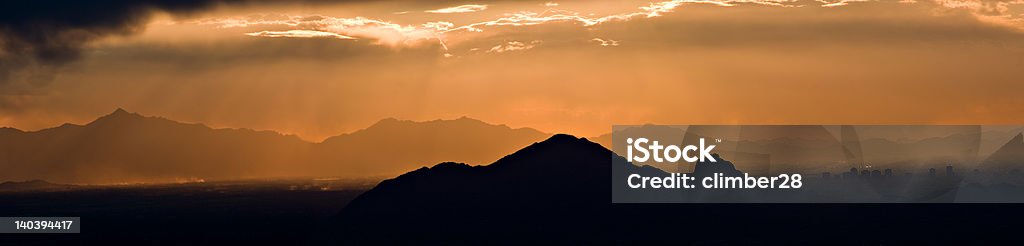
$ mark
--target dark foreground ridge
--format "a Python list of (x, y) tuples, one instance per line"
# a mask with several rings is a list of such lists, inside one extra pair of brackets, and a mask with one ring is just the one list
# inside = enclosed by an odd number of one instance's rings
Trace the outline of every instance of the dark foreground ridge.
[(818, 241), (850, 243), (919, 242), (923, 241), (952, 242), (975, 242), (989, 240), (1016, 240), (1013, 227), (1001, 226), (1003, 221), (1016, 221), (1024, 217), (1019, 211), (1024, 206), (1013, 204), (612, 204), (610, 185), (623, 183), (612, 178), (612, 167), (629, 169), (634, 172), (661, 172), (647, 167), (637, 168), (598, 144), (568, 135), (556, 135), (548, 139), (529, 146), (486, 166), (472, 166), (456, 163), (443, 163), (430, 168), (422, 168), (386, 181), (352, 201), (336, 218), (336, 226), (317, 239), (339, 243), (468, 243), (493, 242), (508, 243), (546, 241), (582, 243), (602, 242), (675, 241), (689, 244), (727, 242), (761, 243), (775, 241)]
[(460, 241), (471, 242), (478, 240), (509, 242), (526, 238), (565, 239), (592, 237), (597, 241), (604, 232), (607, 218), (600, 215), (610, 201), (609, 185), (612, 153), (598, 144), (568, 135), (556, 135), (546, 140), (529, 146), (486, 166), (473, 166), (457, 163), (442, 163), (430, 168), (422, 168), (383, 182), (351, 202), (342, 212), (339, 219), (345, 226), (344, 231), (359, 231), (359, 239), (346, 234), (342, 239), (374, 240), (406, 240), (410, 242), (435, 241), (450, 241), (455, 234)]

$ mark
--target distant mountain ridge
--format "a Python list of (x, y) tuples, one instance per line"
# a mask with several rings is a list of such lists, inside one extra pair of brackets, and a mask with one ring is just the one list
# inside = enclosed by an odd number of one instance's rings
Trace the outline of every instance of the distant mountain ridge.
[(201, 124), (186, 124), (158, 117), (146, 117), (120, 108), (85, 125), (66, 124), (52, 128), (28, 132), (12, 128), (0, 128), (0, 180), (23, 180), (42, 179), (59, 183), (99, 183), (168, 182), (183, 178), (222, 179), (313, 176), (365, 177), (375, 175), (396, 175), (427, 164), (448, 161), (485, 163), (549, 135), (529, 128), (513, 129), (503, 125), (493, 125), (470, 118), (417, 122), (386, 119), (363, 130), (332, 137), (320, 143), (306, 142), (293, 135), (285, 135), (272, 131), (259, 131), (247, 129), (214, 129)]
[[(402, 172), (433, 164), (441, 162), (454, 161), (473, 163), (489, 163), (506, 154), (536, 141), (543, 139), (551, 135), (528, 128), (513, 129), (505, 125), (492, 125), (476, 119), (463, 117), (452, 120), (437, 120), (422, 122), (407, 121), (390, 118), (382, 120), (365, 129), (327, 139), (315, 146), (315, 154), (323, 159), (328, 166), (338, 163), (348, 162), (365, 163), (381, 163), (387, 165), (359, 165), (347, 170), (372, 175), (395, 175), (401, 172), (394, 172), (394, 167), (401, 167)], [(368, 155), (363, 153), (379, 153)]]

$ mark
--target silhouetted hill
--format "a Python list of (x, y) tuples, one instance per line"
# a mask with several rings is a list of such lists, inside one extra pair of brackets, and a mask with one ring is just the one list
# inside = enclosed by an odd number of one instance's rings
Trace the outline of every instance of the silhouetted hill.
[(201, 124), (187, 124), (156, 117), (148, 117), (118, 109), (85, 125), (66, 124), (53, 128), (30, 132), (7, 128), (0, 130), (0, 180), (44, 179), (62, 183), (99, 183), (172, 182), (182, 180), (292, 177), (299, 176), (331, 176), (364, 177), (372, 175), (396, 175), (426, 164), (443, 161), (488, 162), (547, 135), (531, 129), (516, 129), (488, 124), (467, 118), (426, 122), (384, 120), (364, 130), (331, 138), (322, 143), (309, 143), (290, 135), (284, 135), (271, 131), (257, 131), (246, 129), (213, 129)]
[[(403, 195), (399, 198), (421, 201), (434, 201), (439, 202), (448, 201), (455, 194), (463, 192), (512, 193), (529, 192), (529, 195), (542, 195), (542, 193), (567, 193), (554, 195), (551, 199), (585, 202), (572, 197), (589, 192), (606, 193), (608, 177), (611, 169), (611, 152), (597, 144), (567, 135), (558, 134), (542, 142), (532, 144), (487, 166), (474, 166), (458, 163), (442, 163), (430, 168), (424, 167), (383, 182), (351, 203), (345, 212), (353, 214), (366, 215), (358, 211), (364, 209), (378, 209), (384, 206), (406, 206), (399, 202), (376, 203), (378, 197), (384, 198), (390, 195)], [(571, 176), (576, 176), (570, 184), (560, 180)], [(600, 189), (595, 189), (595, 185), (601, 185)], [(600, 201), (608, 201), (607, 197)]]
[[(383, 239), (396, 236), (403, 238), (423, 237), (429, 241), (431, 237), (454, 232), (474, 238), (485, 235), (509, 239), (528, 233), (535, 237), (552, 238), (582, 236), (575, 233), (594, 232), (602, 227), (584, 228), (605, 219), (595, 215), (595, 204), (609, 204), (611, 200), (609, 181), (611, 177), (612, 153), (598, 144), (576, 137), (559, 134), (544, 141), (533, 144), (486, 166), (473, 166), (456, 163), (442, 163), (430, 168), (422, 168), (383, 182), (354, 200), (341, 212), (340, 219), (348, 226)], [(544, 222), (535, 221), (542, 218)]]

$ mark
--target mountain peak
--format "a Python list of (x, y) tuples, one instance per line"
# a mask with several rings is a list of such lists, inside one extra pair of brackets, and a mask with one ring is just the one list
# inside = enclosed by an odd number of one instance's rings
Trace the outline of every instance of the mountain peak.
[(103, 117), (118, 117), (141, 116), (141, 115), (131, 112), (119, 107), (109, 114)]
[[(585, 138), (580, 138), (566, 134), (556, 134), (543, 141), (538, 142), (517, 151), (500, 159), (491, 165), (496, 167), (505, 166), (534, 167), (546, 168), (545, 166), (553, 164), (560, 165), (559, 163), (571, 163), (580, 162), (580, 159), (588, 159), (594, 157), (611, 160), (611, 151), (596, 143), (590, 141)], [(593, 161), (592, 159), (591, 163), (599, 163), (602, 161)]]
[(452, 120), (450, 121), (463, 122), (472, 122), (477, 123), (477, 122), (485, 124), (490, 124), (478, 119), (472, 118), (466, 116), (462, 116), (460, 117)]
[[(560, 134), (555, 134), (543, 141), (536, 143), (529, 147), (539, 146), (574, 146), (585, 147), (589, 148), (600, 147), (599, 149), (605, 149), (605, 148), (596, 143), (592, 142), (585, 138), (562, 133), (558, 133)], [(563, 147), (556, 147), (561, 148)]]
[(98, 127), (103, 128), (122, 128), (126, 127), (139, 128), (169, 128), (167, 129), (176, 128), (200, 128), (211, 129), (203, 124), (189, 124), (154, 116), (147, 116), (125, 110), (122, 108), (117, 108), (116, 110), (107, 115), (102, 116), (86, 124), (78, 127), (94, 128)]
[(541, 142), (590, 142), (585, 138), (579, 138), (572, 135), (561, 133), (557, 133), (559, 134), (555, 134), (546, 140)]
[(385, 118), (380, 120), (375, 124), (393, 123), (399, 122), (403, 121), (393, 117), (387, 117), (389, 118)]
[(97, 122), (106, 120), (121, 119), (138, 118), (142, 118), (144, 117), (136, 113), (129, 112), (124, 109), (119, 107), (115, 110), (109, 114), (101, 117), (97, 119), (94, 123)]

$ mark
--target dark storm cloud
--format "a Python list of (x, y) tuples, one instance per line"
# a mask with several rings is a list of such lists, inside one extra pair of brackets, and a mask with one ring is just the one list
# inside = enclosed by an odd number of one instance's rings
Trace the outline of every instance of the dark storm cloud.
[(187, 1), (153, 0), (76, 1), (70, 0), (42, 0), (31, 1), (8, 2), (0, 11), (0, 44), (2, 48), (0, 55), (0, 81), (12, 80), (15, 73), (26, 73), (19, 78), (33, 82), (50, 80), (47, 76), (38, 77), (42, 74), (53, 74), (53, 68), (73, 60), (79, 56), (81, 47), (88, 42), (107, 35), (125, 35), (137, 32), (154, 11), (164, 11), (174, 14), (186, 14), (201, 10), (223, 2), (238, 2), (219, 0), (195, 0)]
[(6, 2), (0, 9), (0, 87), (10, 92), (11, 88), (3, 88), (11, 83), (20, 83), (24, 85), (32, 85), (51, 80), (59, 67), (79, 57), (83, 45), (102, 37), (114, 35), (129, 35), (141, 31), (153, 13), (164, 12), (177, 16), (186, 16), (221, 5), (233, 5), (255, 3), (314, 3), (347, 2), (351, 1), (308, 0), (304, 1), (239, 0), (114, 0), (92, 1), (70, 0), (34, 0), (28, 1)]

